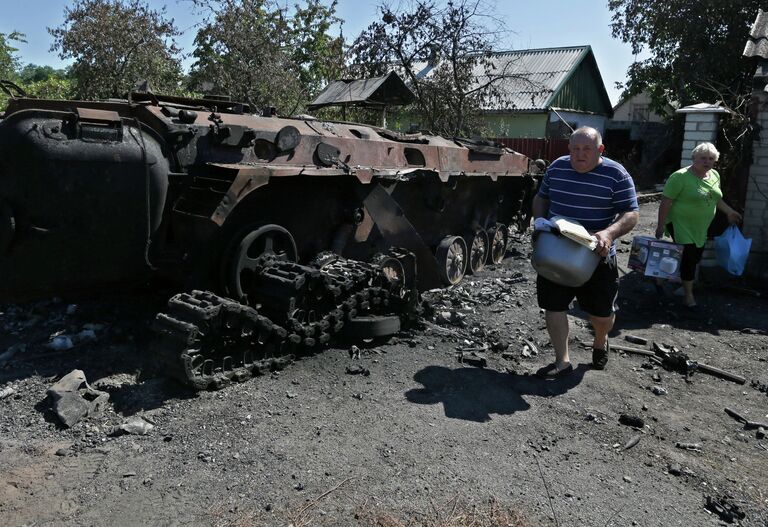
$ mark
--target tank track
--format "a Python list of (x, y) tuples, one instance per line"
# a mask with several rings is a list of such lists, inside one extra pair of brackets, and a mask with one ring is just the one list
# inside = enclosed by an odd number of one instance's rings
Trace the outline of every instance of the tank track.
[(394, 314), (411, 321), (419, 313), (418, 294), (410, 281), (415, 275), (415, 256), (407, 251), (393, 250), (375, 257), (372, 263), (350, 260), (328, 253), (321, 254), (308, 266), (280, 260), (270, 256), (261, 257), (253, 284), (247, 295), (248, 305), (205, 291), (194, 291), (173, 296), (168, 302), (168, 310), (156, 316), (153, 326), (156, 336), (153, 348), (159, 366), (169, 375), (196, 390), (218, 389), (283, 367), (292, 362), (297, 354), (314, 352), (329, 343), (333, 335), (339, 333), (346, 322), (358, 316)]

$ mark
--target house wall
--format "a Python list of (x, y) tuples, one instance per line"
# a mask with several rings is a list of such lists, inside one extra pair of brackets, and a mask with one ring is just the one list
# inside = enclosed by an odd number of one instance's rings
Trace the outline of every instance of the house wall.
[(589, 54), (578, 66), (574, 72), (558, 90), (554, 98), (548, 102), (548, 106), (605, 115), (612, 115), (612, 108), (608, 98), (593, 55)]
[(602, 134), (604, 134), (606, 125), (608, 118), (603, 115), (586, 114), (577, 112), (558, 110), (556, 115), (555, 112), (550, 112), (548, 121), (551, 123), (562, 123), (561, 118), (566, 121), (569, 125), (575, 129), (584, 126), (589, 126), (596, 129)]
[(621, 102), (614, 110), (613, 121), (647, 122), (664, 123), (666, 119), (650, 110), (650, 97), (647, 93), (643, 92)]
[(488, 132), (488, 136), (500, 138), (546, 138), (547, 113), (488, 113), (484, 115)]

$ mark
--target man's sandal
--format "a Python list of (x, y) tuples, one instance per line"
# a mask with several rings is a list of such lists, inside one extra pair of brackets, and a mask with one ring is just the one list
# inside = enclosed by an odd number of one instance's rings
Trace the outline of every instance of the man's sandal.
[(552, 379), (564, 377), (573, 372), (573, 367), (571, 363), (568, 363), (564, 366), (558, 369), (557, 363), (552, 363), (548, 365), (539, 369), (535, 374), (537, 377), (545, 379)]
[(593, 348), (592, 357), (592, 363), (594, 368), (598, 370), (604, 370), (607, 364), (608, 360), (608, 353), (610, 350), (610, 346), (607, 340), (606, 342), (605, 348), (600, 349), (596, 348)]

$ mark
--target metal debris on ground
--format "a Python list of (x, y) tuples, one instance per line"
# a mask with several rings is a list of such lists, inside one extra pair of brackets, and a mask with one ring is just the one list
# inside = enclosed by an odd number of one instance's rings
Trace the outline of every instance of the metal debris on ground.
[(738, 520), (744, 520), (746, 516), (744, 512), (735, 504), (733, 502), (734, 499), (730, 496), (723, 495), (718, 497), (706, 495), (705, 498), (705, 508), (710, 511), (718, 515), (720, 519), (728, 523), (733, 523)]
[(346, 367), (346, 373), (352, 375), (358, 375), (369, 376), (371, 371), (359, 365), (355, 365)]
[(768, 429), (768, 423), (757, 421), (753, 421), (748, 419), (734, 410), (726, 407), (724, 410), (727, 414), (735, 419), (740, 422), (744, 424), (744, 429), (748, 430), (753, 429), (759, 429), (761, 428)]
[(646, 345), (648, 344), (648, 340), (644, 338), (638, 336), (632, 335), (625, 335), (624, 339), (628, 342), (641, 345)]
[(483, 356), (474, 352), (462, 352), (457, 355), (458, 362), (472, 366), (483, 368), (487, 367), (487, 359)]
[(621, 414), (619, 418), (619, 423), (628, 426), (639, 428), (644, 428), (645, 424), (643, 419), (637, 416), (625, 414)]
[(698, 443), (678, 442), (676, 442), (674, 447), (685, 450), (697, 451), (701, 451), (702, 444)]

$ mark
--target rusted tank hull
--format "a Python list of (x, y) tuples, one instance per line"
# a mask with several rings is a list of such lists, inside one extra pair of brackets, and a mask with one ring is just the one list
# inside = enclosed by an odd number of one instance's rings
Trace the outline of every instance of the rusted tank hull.
[(12, 100), (0, 125), (0, 297), (5, 300), (64, 292), (119, 282), (159, 272), (187, 286), (202, 286), (242, 299), (248, 294), (240, 286), (256, 253), (275, 252), (304, 263), (328, 249), (346, 257), (365, 260), (390, 247), (403, 247), (418, 256), (418, 288), (439, 286), (442, 262), (435, 256), (448, 237), (463, 238), (469, 247), (480, 232), (493, 232), (497, 225), (513, 223), (529, 201), (534, 181), (528, 158), (508, 150), (425, 135), (405, 136), (363, 125), (255, 116), (234, 105), (216, 111), (208, 101), (147, 97), (143, 101), (107, 102)]

